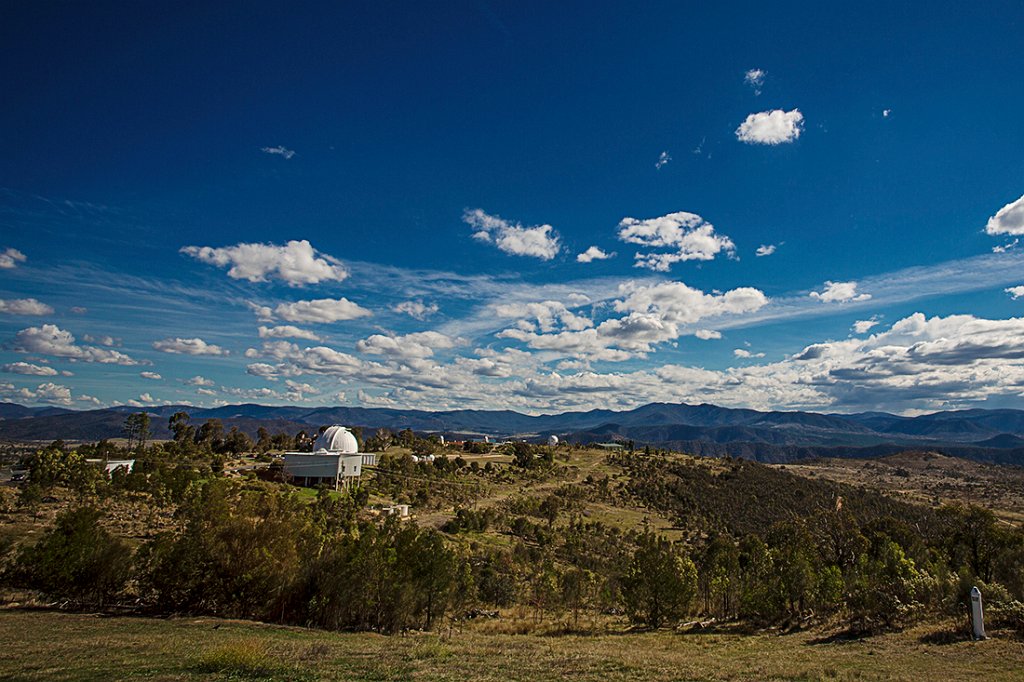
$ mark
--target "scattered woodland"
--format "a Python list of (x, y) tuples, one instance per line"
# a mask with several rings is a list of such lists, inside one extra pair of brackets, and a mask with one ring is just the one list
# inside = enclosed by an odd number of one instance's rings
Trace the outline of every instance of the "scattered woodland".
[[(985, 594), (990, 629), (1024, 636), (1024, 530), (984, 506), (892, 495), (865, 485), (732, 458), (701, 458), (649, 448), (610, 452), (571, 445), (444, 443), (438, 438), (380, 429), (361, 444), (384, 455), (351, 491), (302, 489), (286, 482), (276, 456), (284, 449), (308, 447), (314, 434), (259, 434), (257, 441), (210, 421), (194, 426), (185, 413), (170, 417), (171, 440), (152, 442), (145, 414), (128, 417), (124, 441), (72, 444), (59, 441), (15, 455), (26, 479), (0, 488), (0, 582), (6, 603), (55, 604), (70, 610), (95, 609), (138, 616), (180, 614), (250, 620), (336, 631), (370, 631), (387, 634), (425, 630), (451, 635), (474, 623), (508, 624), (512, 631), (570, 635), (624, 627), (639, 631), (686, 627), (792, 632), (826, 626), (849, 637), (876, 635), (932, 622), (957, 623), (957, 637), (965, 636), (968, 592), (976, 584)], [(86, 460), (135, 458), (134, 470), (109, 474)], [(394, 502), (412, 505), (412, 519), (385, 514), (381, 508)]]

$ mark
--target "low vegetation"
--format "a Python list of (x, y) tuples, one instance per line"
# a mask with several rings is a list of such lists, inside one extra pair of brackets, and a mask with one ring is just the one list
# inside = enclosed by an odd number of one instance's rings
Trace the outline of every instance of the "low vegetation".
[[(566, 446), (555, 448), (517, 443), (487, 454), (406, 433), (393, 437), (382, 431), (372, 437), (389, 448), (376, 471), (349, 492), (321, 490), (311, 497), (265, 473), (231, 474), (211, 443), (182, 428), (186, 420), (175, 414), (180, 439), (153, 445), (137, 424), (130, 451), (108, 443), (74, 447), (58, 442), (31, 454), (24, 463), (29, 473), (3, 514), (5, 524), (18, 523), (61, 500), (60, 511), (35, 534), (3, 535), (1, 581), (9, 596), (21, 590), (77, 608), (239, 619), (333, 631), (485, 633), (490, 629), (557, 634), (601, 634), (610, 630), (714, 627), (724, 632), (829, 630), (851, 636), (885, 633), (937, 623), (959, 623), (951, 632), (962, 637), (969, 589), (978, 584), (986, 596), (990, 627), (1015, 637), (1024, 632), (1024, 532), (982, 507), (954, 504), (931, 507), (898, 500), (871, 490), (738, 460), (703, 459), (662, 452), (605, 453)], [(233, 644), (194, 660), (194, 671), (239, 676), (302, 677), (302, 665), (277, 669), (256, 646)], [(129, 502), (153, 510), (151, 519), (170, 519), (147, 534), (124, 534), (109, 512)], [(370, 499), (410, 503), (423, 512), (421, 522), (373, 513)], [(136, 468), (107, 475), (87, 460), (98, 454), (109, 458), (134, 456)]]

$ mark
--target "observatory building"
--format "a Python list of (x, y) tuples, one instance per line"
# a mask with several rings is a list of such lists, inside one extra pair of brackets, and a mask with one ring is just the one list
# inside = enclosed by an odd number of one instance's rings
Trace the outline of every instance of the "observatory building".
[(315, 441), (312, 452), (287, 452), (284, 457), (284, 470), (298, 486), (314, 487), (325, 484), (336, 490), (350, 485), (361, 477), (363, 463), (376, 465), (376, 455), (369, 453), (359, 453), (357, 439), (346, 427), (335, 425), (327, 428)]

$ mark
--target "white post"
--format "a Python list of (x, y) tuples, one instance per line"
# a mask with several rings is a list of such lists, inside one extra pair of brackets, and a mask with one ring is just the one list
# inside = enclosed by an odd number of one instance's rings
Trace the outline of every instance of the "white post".
[(974, 639), (979, 640), (986, 639), (984, 628), (982, 598), (980, 590), (976, 586), (971, 589), (971, 613)]

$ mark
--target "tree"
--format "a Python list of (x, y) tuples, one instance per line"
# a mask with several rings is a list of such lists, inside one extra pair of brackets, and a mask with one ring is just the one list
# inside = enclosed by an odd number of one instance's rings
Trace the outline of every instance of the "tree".
[(622, 594), (627, 614), (634, 621), (656, 629), (667, 621), (677, 619), (685, 613), (696, 591), (697, 575), (693, 562), (674, 548), (668, 540), (648, 532), (640, 537), (638, 545), (628, 569), (622, 580)]
[(92, 507), (80, 507), (65, 511), (57, 517), (55, 526), (44, 534), (36, 544), (25, 548), (18, 554), (12, 569), (12, 580), (15, 584), (57, 595), (105, 603), (120, 593), (126, 585), (131, 570), (132, 552), (128, 544), (112, 535), (100, 525), (101, 511)]
[(598, 583), (596, 575), (589, 570), (573, 567), (561, 574), (559, 581), (563, 606), (571, 612), (573, 620), (573, 627), (577, 628), (581, 611), (589, 607), (594, 598)]
[(216, 452), (220, 449), (223, 438), (223, 423), (218, 419), (211, 418), (206, 420), (195, 434), (195, 440), (197, 444), (206, 446), (208, 449)]
[(257, 431), (257, 436), (256, 449), (261, 453), (265, 453), (269, 451), (271, 447), (271, 437), (269, 432), (266, 428), (261, 426)]
[(223, 449), (227, 454), (236, 457), (243, 453), (251, 451), (253, 447), (252, 439), (248, 435), (241, 431), (236, 427), (232, 427), (228, 435), (224, 440)]
[(174, 413), (169, 419), (168, 424), (169, 430), (172, 432), (174, 441), (179, 444), (193, 441), (195, 428), (190, 425), (190, 415), (184, 411)]
[(131, 450), (136, 446), (141, 450), (145, 448), (150, 435), (150, 417), (148, 413), (143, 412), (140, 412), (129, 415), (125, 420), (122, 429), (125, 434), (128, 441), (128, 449)]

